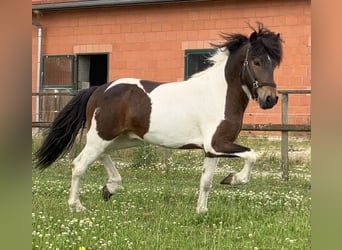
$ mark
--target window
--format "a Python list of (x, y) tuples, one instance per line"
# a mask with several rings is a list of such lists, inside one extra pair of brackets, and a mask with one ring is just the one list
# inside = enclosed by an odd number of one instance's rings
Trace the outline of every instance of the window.
[(56, 89), (57, 88), (69, 88), (69, 89), (73, 88), (74, 84), (73, 85), (74, 79), (74, 55), (44, 55), (43, 58), (43, 70), (42, 85), (44, 89), (52, 88)]
[(92, 53), (88, 54), (76, 54), (76, 77), (78, 85), (78, 89), (88, 88), (91, 86), (96, 86), (104, 84), (108, 82), (108, 53), (100, 53), (98, 54)]
[(215, 49), (187, 49), (189, 50), (185, 50), (185, 66), (184, 79), (186, 80), (191, 77), (191, 75), (204, 70), (210, 66), (211, 66), (211, 63), (207, 61), (207, 57), (208, 59), (215, 51)]

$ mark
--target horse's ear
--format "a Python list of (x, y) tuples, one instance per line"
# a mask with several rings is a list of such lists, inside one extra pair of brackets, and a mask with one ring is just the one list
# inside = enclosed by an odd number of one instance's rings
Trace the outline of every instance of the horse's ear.
[(257, 33), (255, 30), (250, 36), (250, 40), (249, 38), (250, 42), (252, 42), (257, 40)]

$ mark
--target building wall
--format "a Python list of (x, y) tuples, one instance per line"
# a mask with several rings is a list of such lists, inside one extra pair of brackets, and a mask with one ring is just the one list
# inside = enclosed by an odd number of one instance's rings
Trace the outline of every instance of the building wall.
[[(109, 52), (109, 79), (113, 80), (122, 77), (133, 77), (161, 81), (179, 81), (184, 79), (184, 50), (189, 49), (210, 48), (210, 42), (220, 42), (219, 32), (251, 34), (251, 30), (246, 23), (254, 25), (256, 21), (260, 21), (273, 31), (280, 33), (283, 40), (284, 58), (281, 66), (275, 70), (275, 79), (278, 85), (278, 89), (311, 89), (311, 14), (310, 1), (305, 0), (291, 1), (282, 1), (253, 0), (235, 1), (216, 1), (192, 3), (118, 7), (74, 10), (46, 11), (40, 13), (38, 19), (43, 27), (43, 54), (72, 54), (94, 52)], [(289, 103), (289, 122), (300, 123), (310, 123), (310, 95), (291, 95)], [(281, 103), (271, 110), (261, 110), (255, 102), (251, 102), (245, 113), (244, 123), (281, 123), (280, 113)], [(37, 28), (32, 25), (32, 85), (35, 92), (36, 72), (36, 62)]]

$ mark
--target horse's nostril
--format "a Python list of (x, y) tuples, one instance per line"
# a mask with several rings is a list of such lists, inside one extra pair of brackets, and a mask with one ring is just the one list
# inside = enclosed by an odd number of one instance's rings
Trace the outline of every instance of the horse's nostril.
[(276, 104), (278, 100), (278, 96), (272, 97), (274, 96), (269, 95), (271, 96), (267, 96), (266, 99), (266, 103), (269, 104)]
[(267, 96), (266, 98), (266, 102), (269, 103), (273, 102), (272, 101), (272, 97), (271, 96)]

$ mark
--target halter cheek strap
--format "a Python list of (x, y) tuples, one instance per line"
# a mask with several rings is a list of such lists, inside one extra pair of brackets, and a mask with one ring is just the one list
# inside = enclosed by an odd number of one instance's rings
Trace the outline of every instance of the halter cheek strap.
[[(242, 82), (249, 88), (253, 99), (256, 99), (256, 93), (255, 93), (257, 88), (265, 86), (269, 86), (275, 88), (276, 88), (276, 84), (273, 82), (260, 82), (256, 80), (249, 66), (248, 60), (248, 56), (250, 47), (248, 47), (243, 65), (242, 72)], [(252, 86), (246, 82), (245, 78), (246, 72), (251, 80), (252, 80)]]

